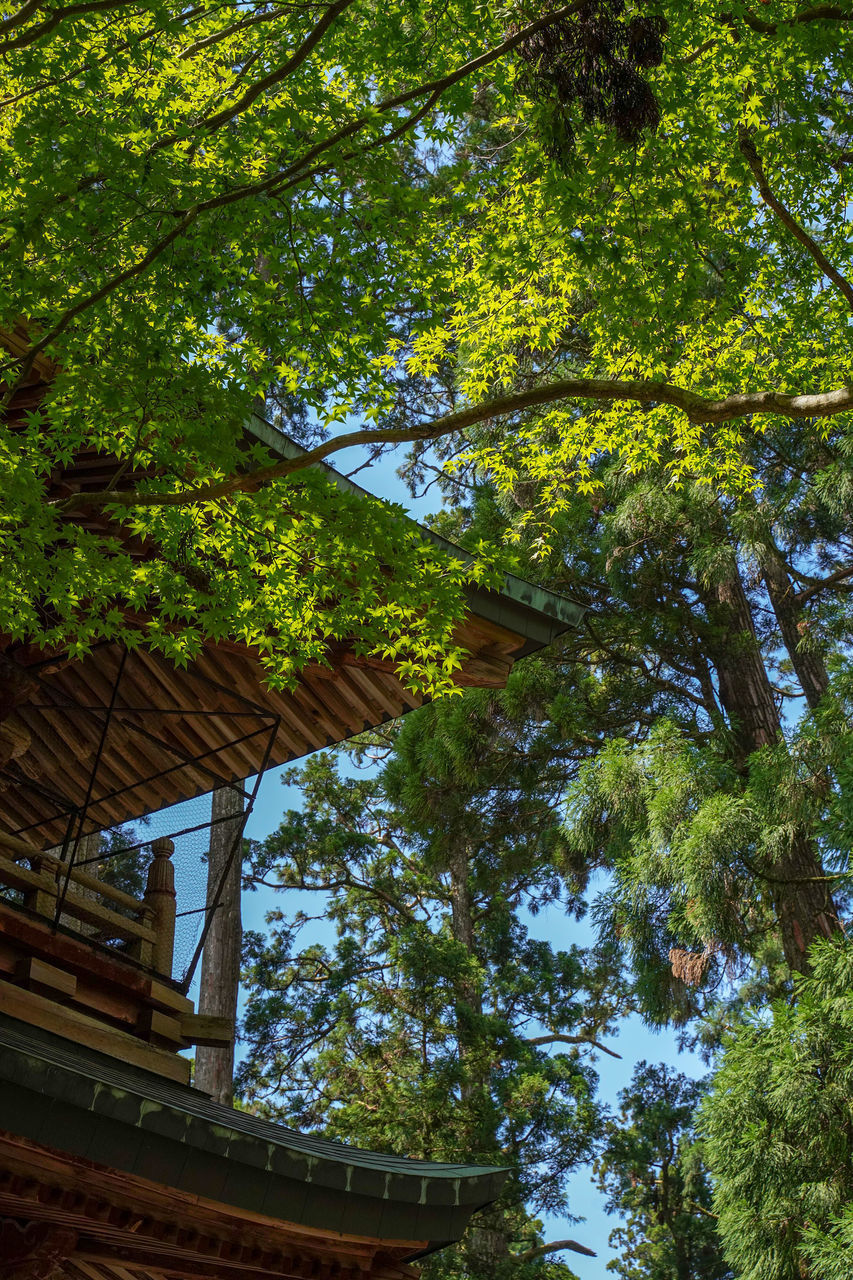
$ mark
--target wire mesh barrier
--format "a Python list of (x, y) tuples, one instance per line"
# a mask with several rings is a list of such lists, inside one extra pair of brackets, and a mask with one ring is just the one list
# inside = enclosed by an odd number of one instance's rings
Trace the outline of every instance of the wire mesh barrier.
[[(37, 697), (27, 706), (18, 737), (23, 746), (0, 770), (0, 896), (51, 919), (54, 927), (86, 938), (173, 978), (184, 991), (189, 987), (230, 866), (241, 851), (242, 832), (278, 727), (278, 718), (208, 676), (194, 675), (194, 698), (187, 697), (188, 673), (182, 671), (179, 700), (151, 656), (106, 646), (95, 679), (83, 680), (67, 666), (37, 673)], [(211, 789), (231, 787), (235, 805), (227, 818), (211, 818)], [(210, 842), (219, 843), (215, 875), (209, 876)], [(44, 741), (59, 744), (45, 768)], [(250, 790), (239, 779), (249, 772), (255, 780)], [(26, 750), (37, 732), (40, 751)], [(163, 929), (169, 932), (169, 946), (164, 948)]]

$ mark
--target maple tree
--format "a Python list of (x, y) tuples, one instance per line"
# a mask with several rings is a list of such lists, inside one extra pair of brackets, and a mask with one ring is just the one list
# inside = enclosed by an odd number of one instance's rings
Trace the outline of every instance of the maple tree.
[[(463, 579), (490, 573), (484, 548), (475, 568), (447, 561), (390, 512), (356, 503), (309, 466), (348, 445), (456, 439), (477, 422), (501, 421), (501, 441), (477, 452), (479, 464), (505, 487), (522, 471), (544, 481), (538, 520), (545, 530), (568, 485), (593, 485), (588, 460), (606, 446), (637, 467), (659, 458), (674, 483), (690, 472), (737, 488), (751, 479), (743, 439), (786, 415), (812, 431), (851, 408), (847, 332), (852, 301), (844, 192), (849, 164), (849, 17), (838, 6), (736, 5), (626, 6), (619, 0), (576, 0), (564, 6), (437, 4), (130, 3), (96, 0), (50, 8), (31, 0), (0, 17), (2, 64), (2, 331), (26, 323), (26, 341), (1, 364), (7, 405), (45, 357), (58, 369), (45, 400), (23, 428), (2, 428), (4, 580), (0, 624), (9, 635), (85, 647), (101, 636), (157, 645), (182, 662), (209, 636), (233, 635), (263, 649), (272, 680), (289, 680), (300, 663), (321, 657), (329, 635), (355, 636), (371, 652), (384, 643), (410, 681), (433, 691), (448, 687)], [(282, 459), (245, 444), (243, 424), (259, 397), (292, 405), (291, 421), (308, 427), (308, 452)], [(109, 489), (45, 503), (43, 479), (85, 447), (117, 456), (125, 474)], [(141, 566), (83, 524), (100, 510), (128, 535), (155, 539), (163, 554)], [(403, 387), (414, 378), (425, 390), (414, 411)], [(127, 605), (148, 619), (142, 630), (127, 622)], [(567, 360), (566, 335), (583, 332)], [(437, 375), (452, 365), (452, 388)]]

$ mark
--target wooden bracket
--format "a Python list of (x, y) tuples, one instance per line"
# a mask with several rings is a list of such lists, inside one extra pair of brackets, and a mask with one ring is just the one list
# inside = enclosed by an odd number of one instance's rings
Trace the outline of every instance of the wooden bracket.
[(180, 1019), (181, 1038), (188, 1045), (193, 1044), (219, 1048), (228, 1048), (234, 1040), (234, 1028), (232, 1020), (226, 1016), (198, 1014), (183, 1014)]
[(0, 1218), (0, 1255), (4, 1280), (58, 1280), (63, 1273), (62, 1265), (73, 1253), (78, 1242), (78, 1235), (76, 1231), (68, 1227), (46, 1222), (21, 1223), (15, 1219)]

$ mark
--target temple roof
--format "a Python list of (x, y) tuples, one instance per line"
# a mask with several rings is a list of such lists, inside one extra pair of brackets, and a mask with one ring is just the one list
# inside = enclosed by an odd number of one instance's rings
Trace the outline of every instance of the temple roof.
[(87, 1166), (100, 1166), (236, 1212), (249, 1211), (293, 1228), (381, 1240), (385, 1246), (396, 1245), (401, 1261), (409, 1261), (460, 1237), (472, 1213), (492, 1202), (499, 1193), (507, 1171), (464, 1164), (439, 1164), (364, 1151), (308, 1135), (213, 1102), (195, 1090), (117, 1061), (0, 1014), (0, 1128)]
[[(423, 701), (399, 680), (393, 661), (358, 654), (351, 643), (342, 640), (328, 645), (328, 663), (305, 666), (292, 690), (270, 690), (258, 654), (237, 642), (207, 643), (196, 661), (181, 669), (156, 652), (139, 649), (126, 656), (118, 645), (101, 644), (81, 660), (25, 645), (10, 645), (5, 654), (39, 682), (38, 696), (20, 706), (5, 724), (28, 746), (5, 770), (7, 785), (0, 807), (7, 827), (43, 849), (64, 841), (69, 813), (86, 808), (86, 831), (108, 828), (294, 760), (404, 714)], [(462, 687), (503, 688), (515, 660), (547, 645), (582, 618), (583, 608), (565, 598), (506, 574), (500, 592), (473, 586), (467, 590), (468, 614), (454, 637), (470, 654), (454, 677)], [(92, 453), (78, 456), (50, 480), (55, 491), (101, 489), (117, 472), (117, 459)], [(274, 457), (290, 457), (303, 451), (292, 440), (256, 416), (246, 426), (247, 436), (263, 443)], [(467, 553), (422, 528), (421, 533), (455, 558), (468, 559)], [(319, 464), (336, 485), (358, 493), (366, 493), (326, 464)], [(86, 516), (87, 528), (107, 527), (103, 513)], [(101, 740), (106, 711), (113, 704), (107, 737)], [(98, 759), (97, 784), (90, 795), (94, 759)], [(25, 391), (43, 395), (44, 383)]]

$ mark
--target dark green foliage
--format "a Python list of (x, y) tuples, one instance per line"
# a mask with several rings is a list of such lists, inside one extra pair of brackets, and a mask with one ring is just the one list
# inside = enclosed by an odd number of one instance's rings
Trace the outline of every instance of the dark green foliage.
[(595, 1039), (608, 1033), (624, 998), (607, 947), (591, 954), (530, 936), (524, 909), (551, 901), (572, 908), (553, 866), (553, 844), (558, 832), (553, 779), (536, 777), (519, 748), (525, 721), (516, 718), (521, 672), (505, 694), (472, 694), (461, 717), (461, 702), (432, 706), (408, 718), (377, 781), (341, 778), (329, 757), (315, 757), (299, 775), (305, 803), (255, 852), (254, 879), (302, 890), (336, 931), (310, 940), (309, 919), (275, 914), (269, 938), (249, 937), (246, 956), (249, 998), (244, 1031), (250, 1050), (239, 1079), (245, 1101), (269, 1114), (371, 1148), (453, 1161), (474, 1159), (511, 1168), (502, 1202), (475, 1224), (460, 1250), (429, 1262), (430, 1274), (493, 1278), (518, 1275), (569, 1277), (565, 1265), (539, 1252), (539, 1213), (569, 1215), (565, 1186), (570, 1173), (592, 1156), (601, 1121), (590, 1060)]
[(812, 976), (797, 981), (795, 1002), (778, 1002), (727, 1037), (721, 1063), (701, 1112), (706, 1154), (715, 1181), (714, 1206), (726, 1254), (741, 1280), (847, 1280), (853, 1272), (851, 1245), (853, 1241), (853, 947), (846, 941), (816, 943), (812, 953)]
[(144, 895), (148, 869), (151, 859), (151, 854), (145, 845), (140, 844), (141, 836), (135, 828), (126, 825), (102, 831), (98, 853), (100, 860), (95, 871), (100, 880), (139, 899)]
[[(653, 1021), (674, 1020), (713, 1041), (720, 995), (733, 1007), (783, 991), (813, 935), (833, 929), (846, 909), (846, 869), (850, 850), (848, 684), (844, 663), (852, 621), (846, 575), (850, 522), (841, 500), (849, 482), (849, 447), (841, 432), (818, 448), (786, 429), (768, 436), (754, 458), (764, 486), (755, 494), (725, 502), (703, 487), (667, 488), (656, 470), (633, 476), (604, 457), (596, 464), (594, 493), (566, 498), (550, 529), (551, 554), (525, 570), (590, 606), (584, 632), (568, 634), (546, 660), (552, 684), (537, 741), (548, 735), (544, 721), (554, 718), (552, 770), (561, 769), (568, 819), (554, 847), (558, 865), (580, 890), (597, 869), (610, 881), (596, 908), (603, 930), (622, 941), (642, 1008)], [(518, 480), (515, 512), (481, 488), (441, 526), (448, 533), (469, 527), (487, 536), (530, 511), (536, 486)]]
[(666, 1066), (638, 1063), (629, 1087), (620, 1093), (620, 1117), (609, 1121), (605, 1145), (596, 1165), (600, 1188), (607, 1193), (607, 1212), (622, 1214), (625, 1223), (611, 1234), (610, 1243), (622, 1251), (607, 1267), (623, 1280), (726, 1280), (733, 1275), (723, 1257), (711, 1203), (711, 1186), (702, 1151), (693, 1128), (695, 1110), (703, 1094), (703, 1085)]
[(656, 130), (660, 120), (660, 109), (653, 90), (640, 71), (659, 65), (663, 57), (663, 39), (669, 26), (664, 16), (641, 13), (626, 17), (624, 0), (592, 0), (576, 13), (558, 21), (525, 41), (518, 50), (526, 65), (522, 83), (533, 98), (547, 104), (546, 146), (556, 160), (564, 160), (574, 147), (576, 126), (599, 122), (625, 143), (636, 145), (644, 132)]
[[(515, 669), (505, 692), (474, 691), (409, 716), (397, 733), (375, 733), (359, 750), (382, 757), (379, 781), (343, 779), (322, 759), (300, 775), (306, 803), (256, 854), (255, 876), (302, 891), (322, 926), (280, 917), (270, 938), (250, 940), (245, 1095), (250, 1105), (361, 1144), (416, 1154), (508, 1162), (514, 1173), (505, 1201), (471, 1233), (461, 1249), (428, 1264), (446, 1276), (565, 1275), (564, 1265), (544, 1252), (538, 1214), (564, 1213), (566, 1176), (594, 1152), (601, 1122), (581, 1038), (606, 1036), (621, 1012), (638, 1006), (651, 1022), (676, 1022), (711, 1054), (723, 1034), (792, 989), (792, 971), (808, 966), (807, 942), (845, 917), (853, 815), (850, 799), (853, 687), (848, 666), (849, 449), (841, 432), (815, 449), (782, 429), (766, 437), (756, 461), (764, 487), (754, 495), (724, 502), (697, 485), (667, 490), (656, 471), (632, 476), (602, 457), (591, 496), (566, 495), (543, 559), (520, 538), (519, 568), (590, 606), (586, 626)], [(701, 1152), (691, 1128), (695, 1086), (647, 1067), (625, 1097), (625, 1115), (610, 1126), (602, 1166), (614, 1208), (627, 1214), (620, 1273), (631, 1280), (717, 1280), (741, 1272), (735, 1253), (722, 1260)], [(515, 510), (463, 470), (451, 488), (456, 500), (436, 524), (449, 537), (494, 540), (533, 503), (534, 485), (519, 479)], [(530, 917), (547, 907), (571, 920), (591, 891), (604, 946), (592, 953), (530, 937)], [(846, 1226), (827, 1221), (807, 1246), (835, 1280)], [(671, 1139), (664, 1220), (656, 1181)], [(791, 1209), (792, 1231), (806, 1232), (806, 1219)], [(410, 475), (424, 481), (428, 463), (419, 457)], [(794, 1134), (790, 1158), (808, 1160)]]

